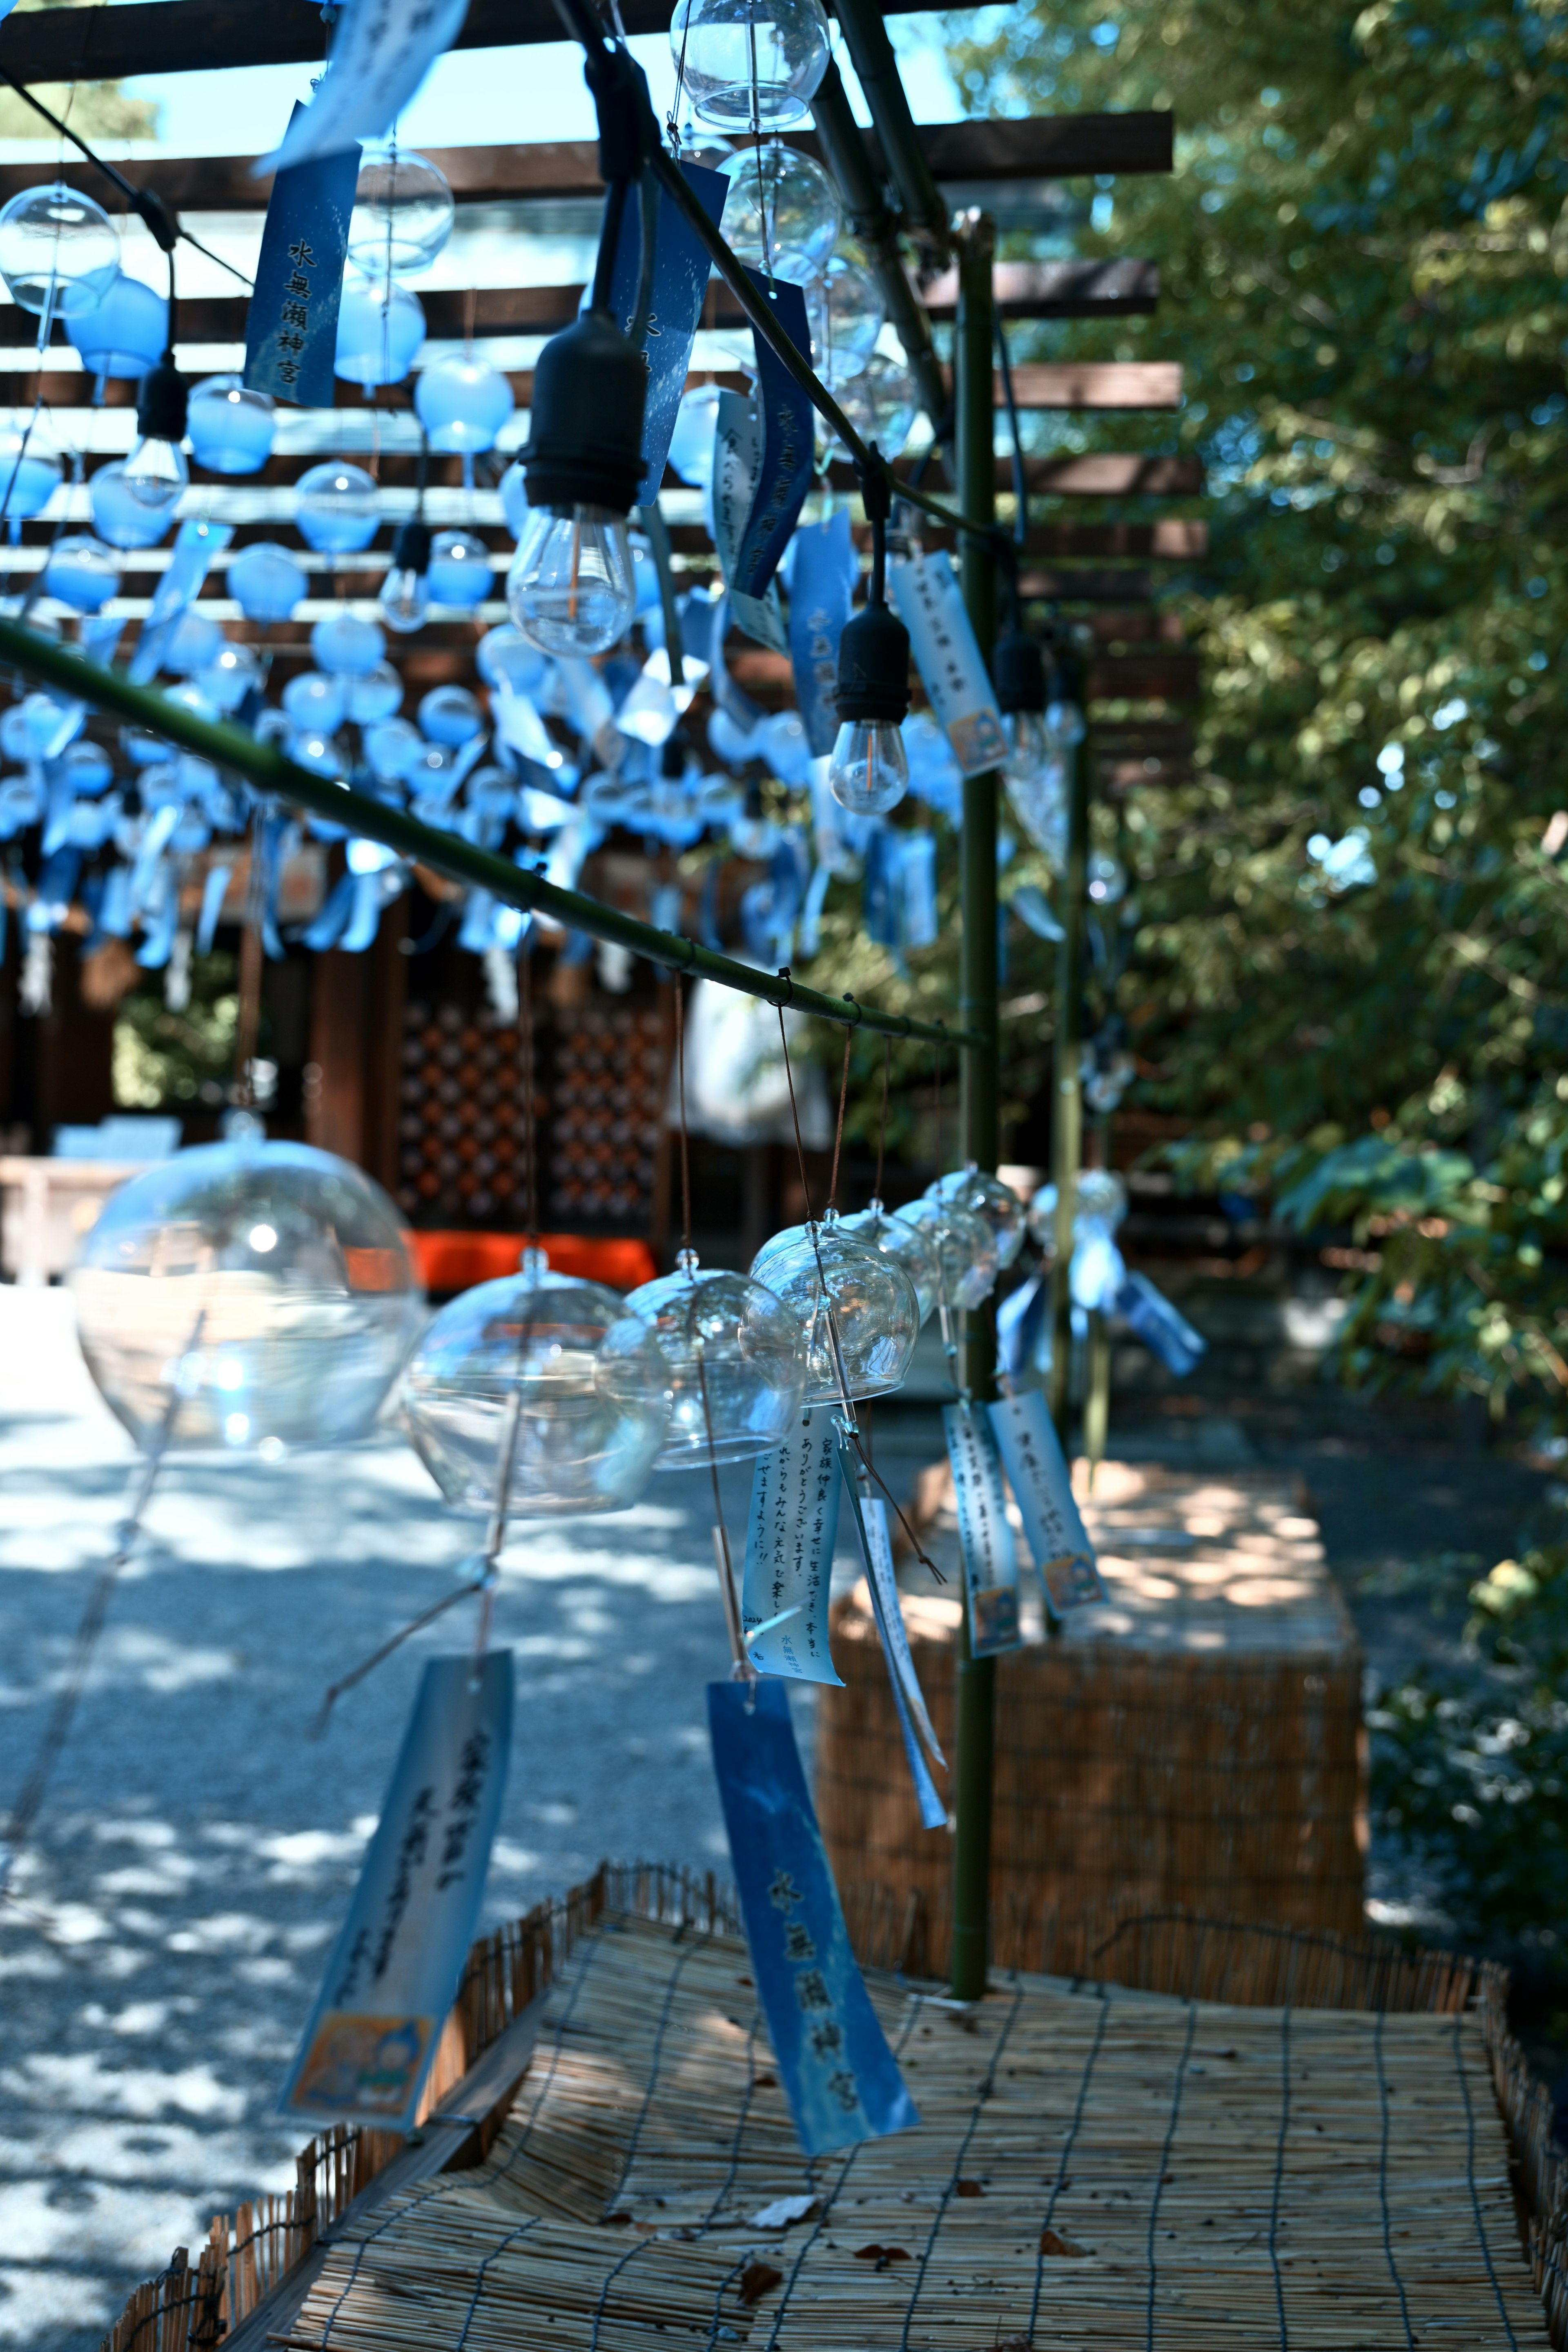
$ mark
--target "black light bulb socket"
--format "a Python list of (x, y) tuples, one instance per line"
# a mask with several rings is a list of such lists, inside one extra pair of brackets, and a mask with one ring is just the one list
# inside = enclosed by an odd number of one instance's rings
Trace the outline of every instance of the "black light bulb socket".
[(642, 436), (647, 379), (646, 362), (607, 313), (591, 310), (544, 344), (534, 373), (530, 438), (522, 454), (529, 505), (558, 511), (586, 505), (625, 517), (635, 503), (644, 470)]
[(427, 572), (432, 552), (432, 533), (422, 519), (415, 517), (406, 520), (398, 526), (394, 538), (391, 560), (393, 569), (421, 576)]
[(903, 624), (883, 603), (872, 601), (845, 625), (839, 643), (836, 710), (840, 721), (900, 723), (910, 708), (910, 636)]
[(174, 364), (171, 352), (166, 353), (141, 380), (137, 401), (137, 425), (140, 436), (180, 444), (187, 430), (188, 386)]
[(998, 707), (1002, 714), (1043, 713), (1047, 702), (1046, 663), (1043, 649), (1037, 640), (1015, 630), (998, 638), (993, 650), (992, 669)]

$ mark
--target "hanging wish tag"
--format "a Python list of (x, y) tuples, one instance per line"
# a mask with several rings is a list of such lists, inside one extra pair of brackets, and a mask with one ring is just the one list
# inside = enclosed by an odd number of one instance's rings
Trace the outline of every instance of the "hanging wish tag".
[(468, 0), (344, 0), (334, 23), (327, 70), (309, 108), (298, 109), (279, 149), (255, 164), (256, 175), (289, 168), (318, 156), (337, 154), (359, 142), (384, 135), (415, 95), (434, 59), (455, 43), (467, 14)]
[[(809, 398), (775, 353), (772, 344), (753, 329), (757, 380), (755, 401), (760, 446), (752, 502), (738, 550), (733, 588), (752, 599), (762, 598), (773, 583), (812, 482), (815, 453), (815, 413)], [(777, 325), (802, 358), (809, 362), (812, 347), (804, 291), (800, 286), (747, 268), (747, 276)]]
[[(873, 1613), (889, 1678), (889, 1684), (923, 1828), (930, 1830), (947, 1827), (948, 1811), (934, 1781), (920, 1742), (899, 1659), (898, 1643), (908, 1644), (894, 1588), (893, 1617), (897, 1624), (896, 1635), (883, 1602), (882, 1586), (858, 1482), (858, 1463), (847, 1434), (838, 1437), (840, 1466), (865, 1569)], [(933, 1737), (929, 1742), (939, 1761), (944, 1762)], [(923, 1727), (930, 1738), (929, 1718)], [(913, 1681), (912, 1659), (909, 1674)]]
[(934, 1760), (945, 1769), (946, 1760), (936, 1738), (913, 1662), (898, 1590), (887, 1504), (879, 1497), (860, 1496), (860, 1510), (865, 1528), (873, 1584), (880, 1603), (881, 1616), (893, 1666), (921, 1738)]
[(133, 683), (144, 684), (151, 680), (161, 667), (163, 653), (183, 614), (198, 597), (214, 559), (226, 549), (234, 535), (233, 527), (191, 517), (181, 522), (168, 565), (159, 580), (127, 670)]
[[(270, 193), (247, 319), (244, 383), (249, 389), (307, 407), (332, 407), (337, 329), (349, 228), (362, 157), (356, 143), (278, 172)], [(311, 110), (297, 103), (289, 131)]]
[[(711, 268), (709, 254), (668, 195), (661, 188), (657, 208), (654, 267), (647, 329), (641, 348), (647, 370), (642, 441), (645, 473), (637, 497), (639, 505), (656, 502), (665, 471)], [(635, 193), (624, 211), (612, 273), (610, 308), (623, 332), (629, 333), (635, 320), (641, 270), (641, 208)], [(730, 184), (723, 173), (685, 162), (679, 169), (713, 226), (720, 225)]]
[(920, 2118), (874, 2011), (854, 1957), (796, 1747), (786, 1695), (777, 1683), (710, 1683), (710, 1722), (716, 1772), (759, 1998), (802, 2150), (809, 2158), (918, 2126)]
[(933, 709), (963, 775), (976, 775), (1001, 765), (1007, 751), (993, 688), (948, 555), (943, 551), (927, 555), (918, 551), (889, 560), (888, 575), (890, 594), (910, 635), (913, 657)]
[(716, 414), (714, 463), (710, 490), (712, 534), (725, 586), (728, 614), (737, 626), (771, 651), (787, 652), (787, 644), (776, 583), (770, 581), (763, 594), (748, 594), (734, 585), (740, 569), (742, 549), (756, 491), (761, 462), (762, 434), (755, 405), (748, 395), (725, 389), (721, 394)]
[(341, 2120), (405, 2133), (414, 2126), (421, 2090), (475, 1934), (504, 1789), (511, 1730), (513, 1680), (511, 1653), (490, 1651), (476, 1671), (470, 1654), (429, 1659), (352, 1906), (279, 2101), (279, 2113), (315, 2123)]
[(1103, 1601), (1107, 1597), (1093, 1549), (1072, 1492), (1070, 1473), (1042, 1391), (1034, 1388), (989, 1404), (988, 1412), (1041, 1583), (1047, 1610), (1057, 1618), (1071, 1609)]
[(825, 1407), (804, 1412), (791, 1435), (777, 1448), (758, 1457), (754, 1468), (742, 1583), (742, 1631), (751, 1660), (763, 1674), (842, 1687), (830, 1655), (827, 1625), (832, 1565), (839, 1507), (837, 1433), (832, 1415)]
[(797, 530), (790, 580), (789, 643), (797, 705), (813, 756), (820, 758), (831, 752), (838, 730), (836, 698), (839, 638), (850, 614), (854, 586), (858, 569), (847, 507), (840, 508), (826, 521)]
[(1017, 1563), (995, 1440), (988, 1422), (962, 1401), (943, 1408), (943, 1422), (952, 1474), (968, 1607), (972, 1649), (975, 1657), (994, 1654), (1020, 1646)]

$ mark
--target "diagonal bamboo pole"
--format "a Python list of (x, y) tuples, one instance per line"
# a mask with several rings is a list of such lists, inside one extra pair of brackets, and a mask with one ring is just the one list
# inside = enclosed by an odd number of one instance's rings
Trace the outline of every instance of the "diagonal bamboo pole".
[(236, 725), (200, 719), (163, 695), (12, 621), (0, 618), (0, 660), (75, 698), (138, 725), (242, 778), (261, 793), (324, 816), (452, 878), (489, 891), (503, 903), (537, 913), (556, 925), (623, 946), (664, 968), (710, 979), (750, 996), (842, 1025), (973, 1050), (978, 1035), (880, 1010), (847, 996), (834, 998), (794, 982), (787, 972), (769, 973), (648, 924), (458, 839), (351, 786), (315, 775)]

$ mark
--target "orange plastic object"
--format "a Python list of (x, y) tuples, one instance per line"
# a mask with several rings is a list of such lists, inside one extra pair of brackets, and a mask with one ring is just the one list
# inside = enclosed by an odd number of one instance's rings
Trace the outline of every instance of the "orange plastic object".
[[(429, 1293), (452, 1294), (517, 1272), (525, 1237), (514, 1233), (453, 1231), (418, 1231), (410, 1234), (423, 1285)], [(597, 1282), (616, 1290), (629, 1291), (655, 1278), (659, 1269), (646, 1241), (543, 1234), (538, 1237), (552, 1272)]]

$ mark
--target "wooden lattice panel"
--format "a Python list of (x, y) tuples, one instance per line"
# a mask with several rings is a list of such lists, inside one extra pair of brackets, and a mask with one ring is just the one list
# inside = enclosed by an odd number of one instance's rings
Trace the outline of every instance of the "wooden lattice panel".
[[(653, 1222), (662, 1145), (668, 1058), (663, 1016), (657, 1005), (609, 1001), (553, 1016), (542, 1007), (535, 1020), (533, 1068), (539, 1213), (547, 1225), (647, 1233)], [(521, 1230), (527, 1222), (525, 1097), (521, 1034), (489, 1009), (415, 1002), (407, 1007), (402, 1057), (399, 1128), (399, 1200), (415, 1223), (426, 1226), (495, 1225)]]

